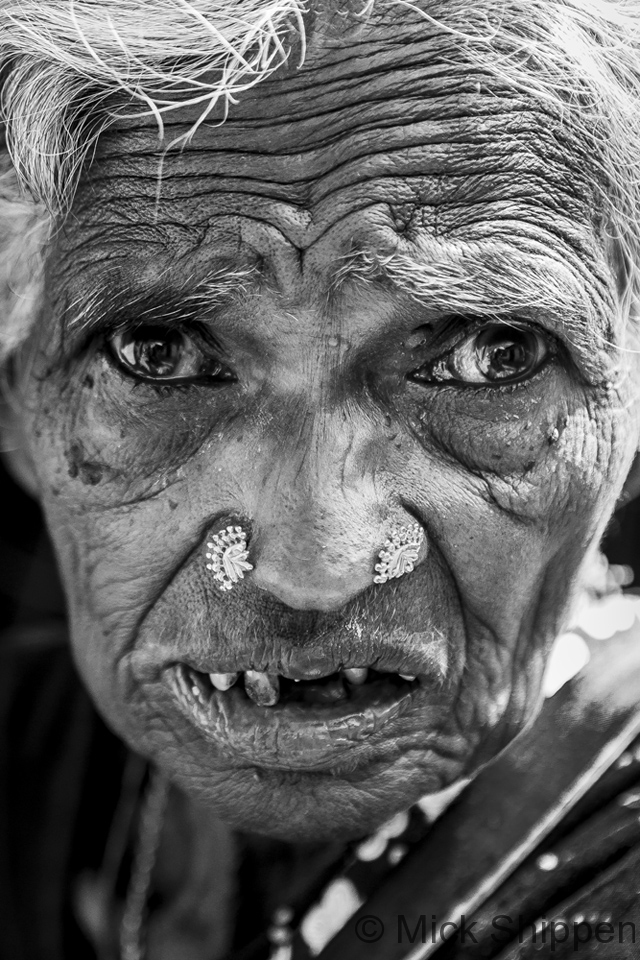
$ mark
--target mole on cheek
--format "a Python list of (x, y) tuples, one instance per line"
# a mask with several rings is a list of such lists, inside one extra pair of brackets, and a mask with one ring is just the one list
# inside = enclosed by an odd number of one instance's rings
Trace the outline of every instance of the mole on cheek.
[(79, 478), (83, 484), (94, 486), (100, 483), (105, 477), (109, 478), (114, 475), (114, 471), (107, 465), (86, 458), (86, 454), (82, 442), (74, 442), (66, 454), (69, 475), (72, 479)]

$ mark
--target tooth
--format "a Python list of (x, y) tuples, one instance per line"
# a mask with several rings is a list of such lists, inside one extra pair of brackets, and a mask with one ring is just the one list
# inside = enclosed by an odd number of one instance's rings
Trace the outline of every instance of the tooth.
[(245, 690), (247, 694), (257, 705), (264, 706), (272, 706), (278, 703), (279, 699), (279, 680), (278, 675), (271, 675), (264, 672), (249, 670), (244, 673)]
[(346, 668), (342, 671), (344, 676), (348, 682), (354, 685), (361, 685), (365, 683), (368, 675), (368, 668), (365, 667), (361, 668)]
[(238, 677), (238, 672), (233, 673), (210, 673), (209, 677), (213, 686), (220, 691), (225, 691), (235, 684)]
[(407, 681), (414, 681), (417, 677), (414, 675), (399, 674), (399, 676), (403, 679)]

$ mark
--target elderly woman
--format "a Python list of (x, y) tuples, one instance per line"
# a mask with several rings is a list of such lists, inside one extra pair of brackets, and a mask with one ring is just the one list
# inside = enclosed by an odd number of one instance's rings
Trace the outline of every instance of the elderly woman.
[(640, 731), (640, 633), (634, 600), (614, 595), (597, 600), (593, 572), (602, 535), (630, 478), (640, 439), (638, 278), (640, 203), (640, 8), (634, 0), (148, 0), (1, 0), (3, 142), (0, 211), (4, 429), (9, 467), (42, 506), (66, 593), (69, 641), (52, 630), (2, 645), (1, 958), (167, 960), (447, 957), (636, 956), (640, 841), (637, 735)]

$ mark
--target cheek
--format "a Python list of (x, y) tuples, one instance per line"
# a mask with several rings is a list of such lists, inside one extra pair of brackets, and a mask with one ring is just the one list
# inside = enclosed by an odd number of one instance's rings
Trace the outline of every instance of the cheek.
[(548, 464), (555, 454), (555, 448), (564, 433), (570, 416), (583, 410), (586, 404), (585, 398), (565, 371), (552, 368), (545, 375), (528, 383), (500, 389), (447, 388), (435, 391), (424, 391), (410, 426), (423, 444), (430, 447), (474, 476), (485, 477), (524, 479), (537, 471), (548, 471)]
[[(50, 402), (41, 404), (43, 422), (36, 425), (42, 436), (55, 429), (58, 452), (62, 454), (61, 475), (81, 482), (72, 485), (73, 497), (90, 500), (93, 492), (81, 488), (101, 487), (94, 496), (103, 506), (151, 496), (173, 479), (176, 473), (215, 432), (227, 429), (232, 415), (232, 404), (221, 402), (217, 390), (169, 391), (134, 382), (114, 372), (101, 356), (86, 359), (87, 372), (76, 370), (71, 386), (62, 390), (54, 382), (45, 392), (52, 395)], [(61, 397), (56, 404), (56, 386)]]
[[(572, 601), (571, 590), (588, 550), (601, 538), (620, 492), (637, 444), (636, 409), (608, 390), (570, 391), (557, 385), (554, 389), (511, 396), (506, 407), (489, 398), (476, 404), (454, 392), (437, 394), (410, 425), (419, 442), (405, 460), (413, 509), (426, 519), (434, 545), (441, 552), (465, 604), (467, 617), (490, 628), (494, 645), (512, 652), (503, 670), (534, 670), (526, 660), (541, 656), (563, 624)], [(483, 652), (470, 650), (481, 662)], [(468, 634), (481, 636), (476, 628)]]
[[(497, 514), (546, 534), (549, 543), (557, 545), (574, 522), (590, 524), (598, 507), (615, 501), (625, 477), (637, 443), (635, 407), (608, 389), (578, 387), (565, 371), (556, 371), (542, 380), (504, 393), (445, 390), (432, 393), (409, 425), (432, 461), (428, 467), (420, 466), (418, 457), (411, 467), (417, 480), (418, 475), (447, 477), (437, 492), (446, 504), (447, 486), (452, 484), (472, 505), (484, 501)], [(479, 509), (476, 527), (479, 536), (492, 538), (491, 529), (485, 529), (483, 515), (490, 518), (490, 511)], [(438, 514), (438, 503), (431, 502), (432, 513)]]
[(154, 415), (142, 405), (137, 407), (134, 421), (120, 397), (109, 397), (109, 385), (96, 376), (80, 385), (71, 398), (50, 380), (36, 380), (35, 396), (26, 407), (25, 428), (37, 468), (40, 497), (65, 587), (73, 636), (77, 639), (77, 655), (86, 678), (100, 701), (107, 702), (116, 665), (136, 634), (143, 616), (163, 592), (177, 569), (198, 549), (216, 513), (235, 511), (238, 476), (247, 467), (239, 461), (241, 447), (234, 436), (225, 446), (206, 440), (200, 457), (191, 453), (205, 433), (196, 422), (197, 440), (193, 441), (194, 418), (183, 416), (176, 421), (189, 426), (189, 441), (182, 439), (174, 417)]

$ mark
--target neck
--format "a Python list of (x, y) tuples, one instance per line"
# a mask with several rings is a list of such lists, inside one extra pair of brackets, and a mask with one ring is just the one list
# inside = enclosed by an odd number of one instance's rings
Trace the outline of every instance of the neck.
[[(308, 902), (336, 868), (346, 848), (340, 843), (294, 844), (234, 831), (213, 815), (211, 811), (172, 787), (170, 793), (153, 880), (153, 889), (163, 906), (149, 927), (149, 954), (151, 958), (203, 956), (218, 958), (229, 952), (237, 938), (249, 942), (269, 925), (276, 910), (283, 906), (297, 907)], [(191, 946), (184, 945), (185, 930), (192, 942)], [(177, 930), (181, 938), (178, 950), (174, 937)]]

